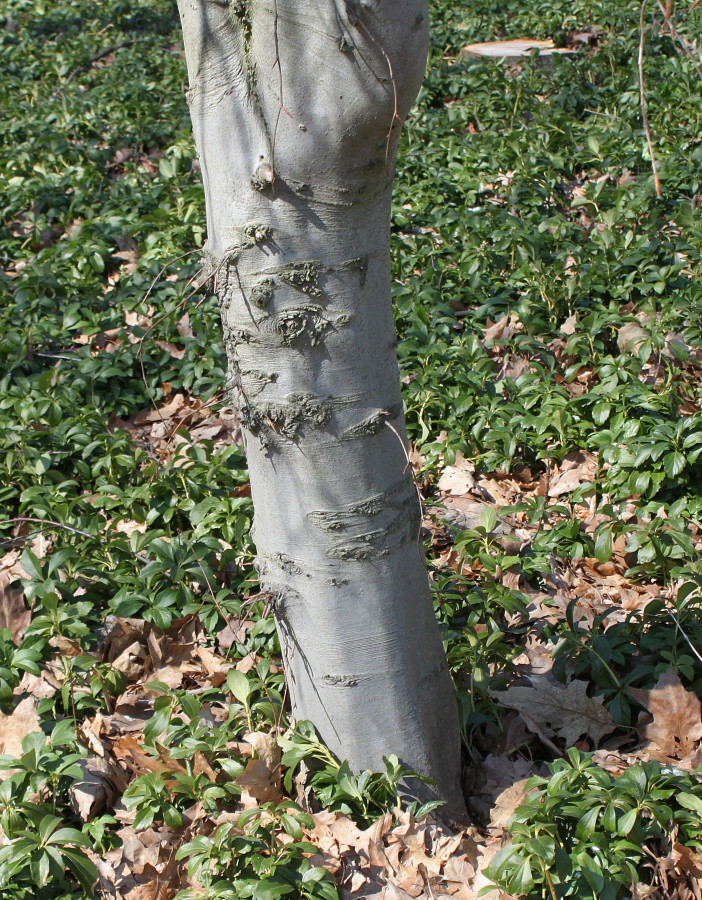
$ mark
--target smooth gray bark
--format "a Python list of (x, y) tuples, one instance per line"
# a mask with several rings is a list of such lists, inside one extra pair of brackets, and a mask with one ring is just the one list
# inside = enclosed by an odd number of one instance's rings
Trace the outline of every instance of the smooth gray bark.
[(230, 367), (230, 387), (242, 419), (255, 513), (254, 536), (262, 585), (272, 596), (295, 716), (310, 719), (331, 749), (357, 769), (382, 768), (382, 756), (395, 752), (405, 764), (435, 779), (449, 817), (464, 817), (460, 782), (460, 753), (455, 698), (432, 608), (419, 536), (420, 506), (407, 461), (390, 294), (389, 227), (392, 173), (397, 136), (421, 82), (427, 50), (427, 0), (179, 0), (190, 80), (189, 101), (206, 194), (208, 238), (206, 253), (215, 276)]

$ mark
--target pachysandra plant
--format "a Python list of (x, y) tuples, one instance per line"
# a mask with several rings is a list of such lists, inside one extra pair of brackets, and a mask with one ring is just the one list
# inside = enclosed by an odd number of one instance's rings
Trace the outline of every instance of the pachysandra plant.
[(179, 0), (190, 83), (188, 97), (205, 190), (207, 217), (206, 261), (220, 302), (233, 401), (240, 411), (255, 511), (254, 536), (262, 587), (271, 594), (295, 716), (311, 720), (329, 747), (356, 769), (383, 769), (382, 757), (396, 752), (403, 764), (434, 780), (448, 817), (462, 818), (459, 738), (454, 694), (433, 612), (419, 539), (420, 507), (408, 464), (390, 295), (389, 220), (393, 169), (398, 134), (423, 78), (428, 38), (427, 0)]

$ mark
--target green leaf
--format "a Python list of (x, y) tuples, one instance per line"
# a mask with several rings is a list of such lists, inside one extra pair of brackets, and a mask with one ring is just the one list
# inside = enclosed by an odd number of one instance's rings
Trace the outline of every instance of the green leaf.
[(169, 804), (167, 804), (164, 809), (163, 814), (163, 820), (166, 825), (171, 828), (180, 828), (183, 821), (181, 813), (176, 808)]
[(639, 811), (637, 808), (633, 808), (623, 815), (619, 821), (618, 829), (618, 833), (623, 836), (627, 836), (631, 831), (636, 823), (638, 817)]
[(59, 844), (63, 843), (86, 847), (90, 846), (90, 842), (86, 835), (76, 829), (67, 827), (57, 829), (51, 836), (49, 841), (53, 844)]
[(495, 508), (491, 506), (487, 506), (482, 512), (480, 518), (480, 523), (487, 533), (491, 533), (494, 529), (498, 520), (498, 516)]
[(34, 581), (41, 582), (44, 580), (41, 563), (31, 549), (27, 547), (22, 554), (20, 561), (22, 567)]
[(509, 891), (513, 893), (528, 894), (534, 886), (534, 881), (530, 858), (525, 858), (519, 864), (511, 873), (507, 882)]
[(280, 814), (280, 821), (286, 833), (298, 841), (303, 839), (304, 834), (300, 823), (291, 815), (287, 813)]
[(576, 827), (576, 835), (579, 840), (583, 841), (587, 841), (594, 832), (597, 825), (598, 819), (602, 809), (598, 804), (587, 811), (579, 820)]
[(183, 712), (187, 715), (189, 719), (197, 721), (199, 719), (201, 710), (201, 704), (197, 698), (189, 694), (183, 693), (180, 697), (180, 701)]
[(341, 765), (336, 775), (336, 779), (340, 787), (347, 795), (361, 801), (363, 796), (358, 787), (357, 781), (350, 769), (348, 764), (345, 760)]
[(133, 823), (133, 827), (135, 831), (143, 830), (151, 826), (155, 818), (155, 811), (149, 806), (145, 806), (138, 810)]
[(239, 702), (246, 708), (248, 708), (249, 699), (255, 689), (251, 681), (241, 672), (234, 668), (228, 671), (226, 682), (228, 689)]
[(295, 887), (291, 885), (278, 880), (266, 879), (257, 885), (252, 895), (253, 900), (277, 900), (282, 897), (295, 891)]
[(675, 799), (677, 803), (685, 808), (697, 813), (702, 817), (702, 798), (687, 792), (680, 792), (675, 795)]
[(676, 452), (670, 452), (664, 458), (664, 470), (667, 475), (671, 477), (674, 477), (678, 475), (684, 470), (686, 463), (686, 458), (682, 453)]
[(87, 892), (91, 890), (97, 881), (98, 875), (97, 869), (93, 862), (80, 851), (67, 848), (63, 850), (63, 857), (68, 867), (77, 879), (83, 889)]
[(218, 758), (217, 762), (224, 772), (232, 778), (238, 778), (245, 770), (245, 764), (239, 760), (230, 758)]
[(606, 562), (611, 558), (613, 546), (612, 533), (612, 528), (609, 524), (605, 524), (597, 529), (595, 537), (595, 549), (594, 547), (595, 557), (601, 562)]

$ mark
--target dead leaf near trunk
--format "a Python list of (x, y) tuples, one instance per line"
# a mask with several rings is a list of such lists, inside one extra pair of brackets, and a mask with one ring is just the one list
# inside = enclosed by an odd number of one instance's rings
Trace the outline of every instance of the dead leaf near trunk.
[(537, 768), (532, 761), (521, 757), (512, 759), (504, 755), (489, 754), (476, 768), (473, 774), (473, 787), (468, 803), (470, 814), (481, 823), (490, 823), (491, 829), (503, 827), (524, 797), (524, 785), (531, 776), (537, 773)]
[(702, 704), (695, 694), (685, 689), (679, 678), (671, 668), (662, 674), (654, 687), (649, 690), (627, 688), (631, 696), (645, 708), (649, 715), (642, 718), (639, 724), (639, 734), (642, 739), (653, 743), (667, 756), (681, 759), (691, 753), (702, 736)]
[(416, 900), (417, 894), (415, 893), (411, 894), (401, 888), (393, 883), (388, 883), (382, 891), (382, 900)]
[(276, 738), (272, 735), (261, 732), (250, 732), (244, 738), (254, 748), (255, 756), (249, 760), (243, 773), (235, 779), (235, 783), (242, 789), (241, 802), (245, 808), (252, 808), (267, 802), (279, 802), (284, 798), (280, 787), (281, 777), (280, 764), (282, 753)]
[(233, 616), (227, 620), (225, 627), (217, 634), (217, 642), (219, 649), (223, 652), (229, 651), (235, 643), (245, 643), (247, 638), (247, 633), (255, 624), (254, 620), (242, 620), (241, 618)]
[(592, 698), (587, 695), (588, 682), (574, 679), (565, 685), (557, 682), (550, 674), (529, 676), (531, 687), (515, 685), (504, 692), (491, 692), (492, 696), (502, 705), (518, 710), (530, 730), (541, 730), (547, 738), (558, 736), (570, 747), (580, 738), (586, 736), (598, 745), (603, 736), (614, 730), (616, 725), (601, 698)]
[(134, 425), (140, 425), (167, 420), (176, 415), (183, 407), (185, 403), (185, 396), (181, 393), (176, 393), (170, 400), (158, 409), (148, 408), (140, 411), (134, 418)]
[(475, 480), (471, 471), (466, 468), (455, 466), (445, 466), (436, 486), (442, 494), (447, 494), (461, 496), (469, 493), (475, 486)]

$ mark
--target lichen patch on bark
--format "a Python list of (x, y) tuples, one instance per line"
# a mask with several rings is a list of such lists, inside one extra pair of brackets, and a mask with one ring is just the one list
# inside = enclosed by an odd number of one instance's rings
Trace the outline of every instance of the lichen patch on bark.
[(394, 408), (389, 410), (379, 409), (367, 416), (359, 422), (346, 429), (342, 435), (342, 440), (351, 440), (380, 433), (388, 420), (395, 418), (398, 414), (398, 410)]
[(258, 284), (254, 285), (250, 292), (250, 301), (257, 307), (263, 309), (273, 300), (275, 283), (273, 279), (267, 278), (261, 280)]
[[(403, 478), (387, 491), (373, 495), (341, 510), (313, 510), (307, 514), (308, 521), (320, 531), (333, 539), (324, 552), (329, 558), (345, 560), (375, 558), (386, 555), (391, 551), (416, 538), (418, 531), (420, 516), (415, 486), (411, 478)], [(373, 520), (374, 528), (368, 528), (369, 520)]]
[(319, 676), (319, 680), (326, 685), (337, 687), (348, 687), (355, 686), (363, 679), (361, 675), (337, 674), (326, 673)]
[(285, 347), (295, 346), (301, 343), (311, 346), (316, 346), (320, 344), (325, 333), (333, 325), (324, 315), (321, 307), (312, 304), (287, 308), (260, 321), (258, 332), (253, 332), (251, 338), (260, 342)]
[(290, 263), (279, 270), (279, 276), (282, 281), (291, 286), (296, 288), (302, 292), (314, 297), (319, 297), (322, 293), (318, 285), (318, 280), (320, 269), (320, 264), (315, 261), (306, 261), (300, 262)]
[(242, 423), (250, 432), (258, 436), (264, 446), (268, 446), (271, 434), (279, 435), (291, 441), (295, 440), (302, 427), (307, 424), (317, 428), (322, 428), (329, 422), (332, 410), (332, 403), (329, 399), (323, 400), (308, 394), (291, 393), (283, 401), (271, 400), (250, 401), (245, 399), (240, 408), (240, 415)]

